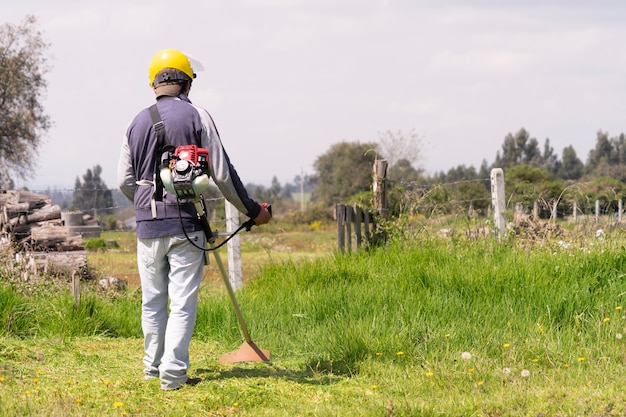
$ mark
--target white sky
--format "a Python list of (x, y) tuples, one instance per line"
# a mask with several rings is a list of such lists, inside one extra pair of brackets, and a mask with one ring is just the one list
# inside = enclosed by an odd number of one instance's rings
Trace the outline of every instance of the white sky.
[(339, 141), (377, 141), (381, 131), (414, 131), (426, 141), (421, 165), (429, 174), (462, 164), (478, 168), (484, 158), (491, 164), (506, 135), (523, 127), (542, 144), (548, 137), (559, 158), (564, 147), (573, 145), (580, 159), (585, 161), (600, 129), (615, 137), (626, 130), (626, 1), (498, 0), (210, 0), (178, 2), (147, 1), (3, 0), (0, 23), (20, 23), (26, 14), (35, 15), (46, 41), (50, 43), (50, 71), (45, 106), (54, 123), (40, 152), (34, 180), (22, 184), (32, 189), (73, 187), (75, 179), (97, 164), (103, 167), (103, 179), (110, 188), (116, 187), (117, 158), (126, 127), (136, 113), (154, 102), (147, 75), (150, 58), (160, 49), (176, 47), (200, 61), (206, 68), (195, 81), (189, 98), (212, 113), (225, 147), (244, 183), (269, 184), (274, 175), (284, 184), (302, 172), (311, 174), (314, 160)]

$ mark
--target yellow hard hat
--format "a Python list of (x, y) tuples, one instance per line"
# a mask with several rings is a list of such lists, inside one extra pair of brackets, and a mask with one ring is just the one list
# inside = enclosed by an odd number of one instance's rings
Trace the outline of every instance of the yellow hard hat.
[[(149, 68), (149, 79), (151, 87), (164, 81), (191, 80), (196, 77), (189, 59), (184, 53), (174, 49), (164, 49), (156, 54), (151, 60)], [(156, 79), (159, 72), (167, 68), (178, 70), (182, 73), (179, 78), (174, 74), (169, 74), (158, 77), (164, 79)]]

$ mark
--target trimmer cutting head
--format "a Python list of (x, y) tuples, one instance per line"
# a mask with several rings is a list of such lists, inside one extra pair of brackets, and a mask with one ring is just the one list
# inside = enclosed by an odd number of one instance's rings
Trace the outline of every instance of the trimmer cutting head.
[(219, 360), (219, 364), (229, 364), (241, 362), (264, 362), (270, 360), (270, 354), (268, 350), (263, 350), (257, 347), (255, 343), (251, 341), (252, 342), (244, 342), (239, 349), (222, 355)]

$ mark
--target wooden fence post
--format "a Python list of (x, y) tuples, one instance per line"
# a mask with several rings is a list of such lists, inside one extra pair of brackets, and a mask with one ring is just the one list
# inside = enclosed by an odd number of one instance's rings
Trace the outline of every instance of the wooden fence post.
[(362, 241), (361, 225), (361, 221), (363, 217), (363, 212), (360, 207), (359, 207), (355, 205), (353, 208), (354, 212), (354, 225), (356, 245), (357, 250), (361, 247)]
[(345, 206), (340, 204), (336, 204), (335, 211), (337, 222), (337, 234), (338, 250), (343, 252), (345, 245), (345, 236), (344, 232), (345, 226)]
[(503, 170), (500, 168), (495, 168), (491, 170), (491, 182), (492, 204), (494, 208), (494, 220), (498, 233), (498, 237), (501, 239), (504, 235), (506, 226), (504, 213), (506, 204), (505, 203), (504, 178)]
[(80, 280), (81, 276), (79, 272), (77, 271), (72, 271), (71, 278), (71, 291), (73, 295), (74, 299), (75, 306), (78, 307), (80, 306), (81, 298)]
[(386, 197), (386, 177), (388, 162), (385, 160), (376, 160), (373, 169), (374, 173), (373, 194), (377, 205), (377, 209), (383, 219), (388, 218), (388, 209)]
[(367, 247), (371, 246), (372, 240), (372, 233), (373, 229), (372, 224), (372, 219), (371, 214), (369, 210), (367, 210), (363, 213), (364, 215), (364, 236), (366, 243)]
[(352, 252), (352, 224), (354, 216), (353, 212), (353, 208), (350, 206), (344, 206), (345, 214), (346, 237), (346, 245), (348, 252)]

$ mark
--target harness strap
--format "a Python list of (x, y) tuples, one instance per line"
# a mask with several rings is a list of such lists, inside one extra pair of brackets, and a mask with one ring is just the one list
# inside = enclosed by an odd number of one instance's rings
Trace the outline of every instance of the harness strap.
[(159, 174), (162, 154), (166, 146), (172, 146), (167, 136), (164, 123), (158, 111), (156, 104), (153, 104), (149, 109), (153, 124), (153, 128), (155, 131), (157, 141), (155, 149), (155, 155), (153, 156), (154, 162), (154, 180), (153, 178), (154, 190), (151, 204), (152, 210), (153, 218), (157, 218), (156, 206), (155, 201), (163, 201), (164, 187)]

